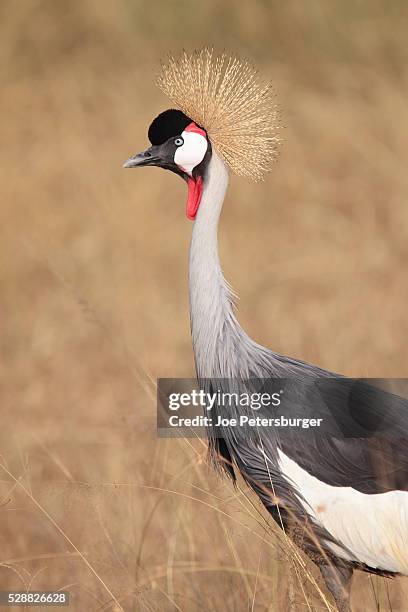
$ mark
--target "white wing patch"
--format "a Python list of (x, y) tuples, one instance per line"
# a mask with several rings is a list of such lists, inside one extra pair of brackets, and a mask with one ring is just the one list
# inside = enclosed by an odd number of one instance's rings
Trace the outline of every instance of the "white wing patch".
[(350, 487), (337, 487), (324, 483), (306, 471), (278, 449), (280, 469), (290, 484), (301, 494), (304, 499), (299, 498), (306, 511), (338, 541), (350, 551), (350, 557), (338, 546), (327, 541), (327, 546), (336, 554), (345, 559), (358, 561), (375, 568), (408, 574), (408, 492), (397, 490), (379, 494), (364, 494)]
[(208, 146), (207, 139), (199, 133), (183, 131), (182, 136), (184, 141), (183, 145), (177, 148), (174, 159), (174, 162), (188, 174), (191, 175), (194, 168), (201, 163), (205, 156)]

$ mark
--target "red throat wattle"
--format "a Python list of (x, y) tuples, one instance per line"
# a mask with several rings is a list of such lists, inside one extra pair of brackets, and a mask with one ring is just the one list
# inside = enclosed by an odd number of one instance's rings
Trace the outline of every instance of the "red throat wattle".
[(189, 176), (188, 181), (188, 196), (186, 208), (186, 214), (189, 219), (194, 220), (196, 216), (201, 199), (203, 188), (203, 181), (201, 176), (199, 176), (195, 179)]
[[(203, 180), (201, 176), (198, 176), (196, 179), (192, 177), (188, 177), (188, 198), (186, 208), (186, 215), (190, 220), (194, 220), (196, 216), (201, 199), (203, 188)], [(206, 138), (206, 132), (195, 124), (194, 122), (191, 122), (185, 129), (186, 132), (191, 132), (199, 134)]]

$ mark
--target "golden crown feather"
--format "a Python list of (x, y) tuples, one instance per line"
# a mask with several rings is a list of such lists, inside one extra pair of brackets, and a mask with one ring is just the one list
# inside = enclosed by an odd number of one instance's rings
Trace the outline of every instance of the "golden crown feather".
[(261, 180), (277, 158), (279, 146), (281, 142), (279, 111), (271, 84), (262, 80), (250, 62), (227, 54), (215, 55), (213, 49), (205, 48), (190, 54), (184, 51), (178, 59), (170, 55), (167, 62), (162, 64), (162, 69), (157, 79), (157, 84), (175, 106), (206, 131), (212, 144), (235, 173), (256, 180)]

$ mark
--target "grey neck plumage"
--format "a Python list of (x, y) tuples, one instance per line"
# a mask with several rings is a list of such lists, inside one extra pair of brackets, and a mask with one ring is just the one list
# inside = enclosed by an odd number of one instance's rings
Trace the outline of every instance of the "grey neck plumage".
[(192, 340), (198, 378), (236, 378), (280, 376), (301, 376), (305, 375), (332, 376), (333, 374), (317, 367), (276, 353), (254, 342), (239, 325), (234, 312), (234, 295), (223, 275), (218, 253), (218, 223), (228, 184), (229, 177), (227, 168), (214, 149), (204, 182), (202, 199), (193, 228), (189, 261), (189, 285)]
[(228, 184), (228, 172), (224, 163), (214, 150), (213, 151), (204, 183), (202, 199), (194, 225), (190, 250), (189, 275), (190, 308), (192, 337), (197, 373), (200, 378), (217, 378), (247, 375), (251, 349), (254, 344), (241, 328), (234, 314), (234, 297), (230, 287), (223, 275), (219, 259), (217, 234), (219, 218)]

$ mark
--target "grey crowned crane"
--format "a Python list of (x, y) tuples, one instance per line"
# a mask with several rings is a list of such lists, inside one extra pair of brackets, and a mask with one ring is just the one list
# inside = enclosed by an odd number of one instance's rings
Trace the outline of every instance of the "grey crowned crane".
[[(269, 85), (262, 82), (250, 63), (223, 55), (217, 58), (209, 49), (176, 59), (170, 57), (158, 79), (158, 84), (171, 101), (172, 107), (154, 119), (148, 131), (151, 146), (143, 152), (132, 156), (123, 165), (127, 168), (155, 166), (170, 170), (184, 179), (188, 185), (187, 216), (194, 221), (189, 257), (189, 287), (192, 340), (198, 380), (208, 381), (232, 380), (265, 379), (328, 380), (327, 404), (339, 402), (338, 392), (330, 387), (334, 374), (310, 364), (278, 354), (254, 342), (239, 325), (235, 315), (233, 294), (223, 275), (218, 255), (217, 234), (218, 223), (229, 181), (229, 169), (249, 178), (260, 179), (276, 157), (280, 139), (278, 115)], [(349, 435), (294, 434), (280, 437), (274, 428), (261, 428), (253, 435), (225, 428), (221, 436), (208, 429), (211, 458), (234, 479), (236, 471), (240, 473), (278, 523), (318, 566), (339, 610), (348, 612), (352, 572), (356, 569), (387, 576), (408, 573), (408, 422), (406, 401), (396, 398), (392, 412), (393, 434), (384, 439), (365, 434), (370, 428), (370, 392), (366, 390), (359, 395), (365, 408), (361, 411), (357, 401), (344, 417)], [(313, 417), (313, 403), (305, 395), (303, 409)], [(372, 409), (380, 420), (386, 416), (378, 402)], [(226, 407), (218, 406), (219, 412), (225, 415)]]

